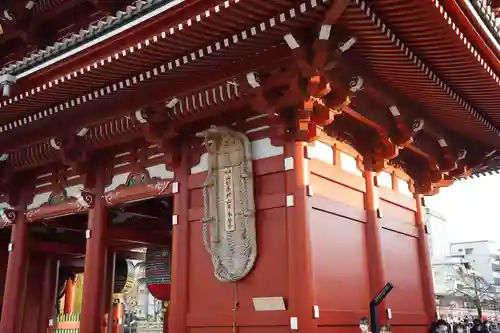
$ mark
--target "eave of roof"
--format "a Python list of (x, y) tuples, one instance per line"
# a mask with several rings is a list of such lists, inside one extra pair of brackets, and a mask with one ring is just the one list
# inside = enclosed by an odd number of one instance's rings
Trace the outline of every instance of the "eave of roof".
[(19, 79), (27, 76), (39, 70), (54, 64), (75, 54), (102, 42), (119, 34), (173, 7), (185, 1), (183, 0), (139, 0), (133, 5), (129, 6), (123, 11), (117, 11), (116, 16), (109, 16), (91, 24), (87, 29), (83, 29), (79, 32), (65, 38), (61, 41), (35, 52), (21, 60), (11, 64), (1, 69), (0, 74), (9, 74), (14, 75)]
[(477, 178), (485, 176), (489, 176), (497, 174), (500, 174), (500, 167), (497, 163), (493, 163), (493, 165), (489, 165), (484, 167), (476, 168), (474, 168), (471, 175), (467, 177), (461, 178), (465, 180), (467, 179), (476, 178)]
[[(481, 53), (488, 53), (488, 51), (492, 53), (496, 56), (495, 59), (491, 59), (487, 54), (483, 54), (491, 62), (493, 61), (497, 63), (489, 63), (498, 70), (500, 67), (497, 60), (500, 56), (500, 29), (493, 14), (491, 6), (487, 5), (485, 1), (479, 0), (456, 0), (453, 2), (444, 2), (443, 7), (448, 8), (450, 14), (456, 16), (461, 14), (466, 17), (467, 22), (457, 17), (455, 22), (461, 22), (470, 26), (475, 30), (477, 35), (483, 39), (484, 44), (489, 50), (482, 48), (482, 45), (477, 45), (480, 41), (475, 39), (475, 47), (484, 52)], [(468, 33), (469, 37), (473, 42), (475, 37)], [(461, 13), (453, 9), (452, 7), (460, 8)], [(470, 29), (463, 29), (465, 34)]]
[(489, 34), (494, 42), (496, 47), (500, 48), (500, 26), (497, 22), (497, 19), (494, 12), (490, 5), (488, 5), (486, 1), (480, 0), (463, 0), (464, 3), (472, 7), (476, 10), (472, 12), (476, 17), (474, 18), (482, 20), (483, 25), (483, 29)]

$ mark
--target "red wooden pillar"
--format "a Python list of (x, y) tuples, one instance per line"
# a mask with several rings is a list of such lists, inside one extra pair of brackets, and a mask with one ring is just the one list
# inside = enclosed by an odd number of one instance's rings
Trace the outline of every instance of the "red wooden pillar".
[(169, 325), (169, 331), (175, 333), (183, 333), (188, 331), (186, 325), (186, 316), (188, 309), (188, 289), (189, 259), (189, 231), (188, 214), (189, 196), (188, 179), (190, 175), (190, 151), (185, 146), (182, 152), (182, 160), (179, 167), (175, 171), (175, 179), (177, 183), (173, 186), (174, 197), (173, 218), (172, 249), (172, 263), (171, 300), (169, 306), (169, 317), (164, 319), (164, 325)]
[(425, 309), (429, 324), (437, 319), (436, 312), (436, 304), (434, 290), (432, 271), (431, 262), (429, 252), (429, 245), (426, 227), (423, 216), (422, 196), (418, 194), (415, 194), (416, 208), (415, 218), (418, 231), (418, 242), (419, 264)]
[(45, 259), (43, 277), (43, 285), (42, 290), (40, 312), (38, 320), (38, 333), (45, 333), (49, 324), (49, 320), (53, 315), (55, 305), (54, 302), (55, 280), (55, 262), (52, 257), (47, 256)]
[(291, 324), (296, 318), (298, 325), (298, 330), (304, 332), (311, 332), (316, 331), (317, 327), (316, 321), (313, 317), (313, 307), (315, 304), (315, 293), (313, 277), (312, 260), (312, 255), (310, 246), (309, 205), (306, 192), (306, 188), (309, 184), (309, 172), (304, 152), (305, 146), (302, 142), (286, 142), (284, 148), (285, 158), (293, 158), (293, 169), (286, 171), (286, 192), (287, 198), (286, 207), (286, 216), (288, 245), (289, 297), (288, 308), (291, 318)]
[(106, 204), (104, 200), (103, 191), (104, 188), (102, 178), (97, 180), (95, 188), (95, 201), (94, 206), (90, 208), (88, 218), (88, 225), (86, 235), (87, 239), (86, 244), (83, 293), (80, 332), (83, 333), (99, 333), (102, 327), (104, 317), (103, 310), (103, 299), (106, 294), (105, 282), (106, 266), (106, 250), (107, 218)]
[[(378, 215), (378, 211), (379, 207), (378, 202), (379, 198), (375, 184), (375, 180), (376, 174), (371, 171), (365, 171), (364, 174), (366, 185), (365, 201), (366, 221), (366, 247), (368, 262), (370, 293), (371, 298), (375, 297), (385, 284), (386, 283), (385, 278), (381, 237), (382, 227)], [(383, 302), (379, 308), (379, 320), (384, 321), (386, 317), (380, 315), (385, 309), (385, 305)]]
[(23, 211), (17, 213), (12, 226), (10, 249), (7, 268), (3, 302), (2, 309), (2, 314), (0, 326), (0, 333), (16, 333), (21, 327), (22, 310), (24, 306), (24, 289), (25, 289), (29, 255), (28, 248), (28, 229), (27, 222)]

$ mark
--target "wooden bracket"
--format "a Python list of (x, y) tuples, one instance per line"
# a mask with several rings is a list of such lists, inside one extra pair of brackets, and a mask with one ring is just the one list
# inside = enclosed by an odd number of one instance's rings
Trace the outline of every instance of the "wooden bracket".
[(53, 137), (49, 139), (49, 143), (52, 148), (57, 151), (60, 159), (65, 165), (70, 165), (72, 166), (86, 162), (88, 158), (88, 153), (85, 138), (89, 130), (88, 128), (82, 128), (73, 135), (69, 135), (60, 137)]

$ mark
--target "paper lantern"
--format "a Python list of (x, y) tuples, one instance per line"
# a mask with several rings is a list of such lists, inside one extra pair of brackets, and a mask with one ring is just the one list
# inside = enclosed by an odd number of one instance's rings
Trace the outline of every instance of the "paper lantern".
[(134, 285), (135, 281), (135, 268), (132, 262), (122, 258), (117, 258), (115, 264), (115, 281), (113, 293), (117, 294), (122, 293), (126, 293), (130, 291)]
[(163, 247), (161, 248), (148, 248), (146, 252), (146, 280), (148, 289), (152, 296), (159, 300), (166, 301), (170, 300), (171, 280), (171, 248)]

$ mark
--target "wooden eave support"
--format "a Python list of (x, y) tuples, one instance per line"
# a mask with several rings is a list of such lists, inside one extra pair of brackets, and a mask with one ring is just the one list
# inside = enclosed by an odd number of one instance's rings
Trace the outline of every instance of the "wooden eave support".
[[(283, 38), (291, 50), (298, 73), (304, 82), (299, 85), (304, 86), (297, 98), (296, 124), (291, 130), (294, 134), (296, 140), (309, 142), (316, 139), (319, 134), (317, 127), (331, 124), (336, 116), (342, 113), (343, 107), (350, 105), (350, 96), (359, 90), (363, 83), (356, 78), (351, 82), (344, 84), (332, 81), (326, 76), (327, 68), (332, 63), (336, 63), (343, 53), (353, 45), (354, 41), (346, 44), (337, 44), (335, 50), (331, 44), (332, 27), (331, 23), (334, 16), (325, 19), (325, 21), (320, 27), (315, 40), (311, 44), (306, 40), (302, 40), (290, 33)], [(331, 6), (340, 13), (348, 5), (343, 1), (337, 1)], [(346, 6), (335, 7), (341, 2)]]
[(77, 130), (76, 133), (69, 135), (63, 135), (60, 137), (54, 137), (50, 138), (49, 142), (52, 148), (57, 151), (60, 159), (65, 165), (74, 166), (80, 165), (87, 162), (89, 156), (87, 152), (88, 148), (86, 145), (86, 136), (89, 130), (86, 126)]
[[(235, 85), (235, 97), (220, 103), (201, 103), (190, 109), (183, 108), (183, 113), (177, 117), (172, 117), (172, 109), (176, 107), (176, 103), (190, 99), (192, 95), (170, 97), (161, 105), (156, 105), (155, 110), (145, 109), (135, 111), (131, 116), (142, 129), (143, 134), (147, 141), (153, 143), (162, 145), (164, 153), (177, 151), (179, 136), (190, 135), (198, 129), (206, 128), (206, 121), (225, 123), (231, 123), (240, 121), (245, 112), (233, 112), (239, 109), (243, 109), (248, 105), (258, 113), (267, 112), (270, 120), (280, 109), (294, 104), (294, 99), (298, 92), (298, 80), (297, 75), (294, 71), (286, 69), (275, 74), (264, 77), (257, 71), (253, 71), (237, 76), (231, 80), (222, 83), (212, 84), (212, 86)], [(288, 85), (288, 89), (270, 96), (265, 92)], [(232, 114), (219, 121), (213, 119), (227, 110), (233, 110)], [(272, 100), (273, 106), (269, 106), (267, 98)], [(203, 93), (210, 90), (202, 90), (193, 93)], [(179, 161), (179, 154), (174, 161)], [(189, 124), (189, 129), (184, 127)], [(176, 163), (171, 166), (175, 167)]]
[[(98, 124), (104, 119), (111, 118), (122, 115), (162, 103), (170, 97), (178, 96), (212, 86), (214, 82), (223, 82), (231, 79), (238, 75), (250, 72), (272, 59), (277, 62), (282, 61), (290, 55), (289, 49), (284, 44), (260, 53), (251, 59), (246, 59), (234, 64), (230, 64), (218, 69), (199, 72), (196, 81), (189, 77), (183, 82), (170, 84), (165, 87), (165, 82), (160, 80), (150, 85), (146, 95), (141, 91), (120, 94), (120, 106), (116, 106), (116, 100), (108, 99), (98, 99), (93, 102), (93, 109), (99, 109), (99, 112), (85, 112), (86, 106), (82, 105), (75, 107), (71, 112), (71, 118), (65, 123), (65, 127), (68, 132), (77, 132), (82, 126), (88, 127), (94, 124)], [(35, 131), (29, 132), (30, 125), (23, 126), (22, 132), (16, 129), (9, 132), (8, 138), (0, 139), (0, 146), (7, 150), (15, 149), (26, 146), (34, 142), (42, 141), (56, 133), (60, 132), (60, 121), (68, 111), (64, 111), (56, 115), (51, 116), (52, 121)]]
[[(278, 74), (260, 80), (259, 86), (253, 86), (250, 84), (241, 85), (240, 90), (241, 94), (246, 98), (251, 109), (255, 112), (260, 114), (264, 113), (268, 115), (266, 119), (275, 133), (274, 138), (283, 139), (289, 134), (290, 125), (282, 114), (282, 110), (288, 107), (296, 105), (300, 97), (301, 93), (299, 87), (298, 76), (295, 70), (292, 68)], [(271, 95), (267, 90), (272, 90), (273, 87), (287, 86), (279, 93)]]
[[(409, 106), (407, 101), (399, 96), (394, 96), (397, 94), (384, 83), (367, 70), (358, 59), (357, 60), (353, 54), (348, 57), (343, 57), (341, 60), (341, 64), (336, 68), (339, 68), (350, 75), (358, 75), (363, 78), (365, 86), (365, 91), (367, 92), (375, 98), (387, 104), (388, 107), (392, 106), (396, 106), (400, 112), (402, 119), (406, 119), (406, 124), (408, 127), (408, 120), (410, 123), (420, 118), (415, 111), (415, 107)], [(437, 125), (427, 116), (425, 118), (425, 125), (423, 129), (426, 133), (432, 136), (437, 140), (444, 137), (449, 142), (454, 143), (464, 148), (468, 147), (462, 139), (442, 127)], [(435, 130), (439, 127), (439, 131)]]
[[(405, 102), (400, 102), (400, 98), (394, 98), (389, 89), (372, 75), (365, 71), (351, 59), (346, 60), (342, 59), (342, 68), (346, 68), (349, 73), (360, 74), (366, 82), (366, 91), (375, 98), (387, 104), (395, 122), (396, 133), (390, 136), (391, 142), (400, 147), (408, 148), (413, 139), (419, 132), (423, 132), (434, 139), (436, 144), (441, 147), (441, 155), (437, 154), (435, 157), (431, 157), (427, 154), (423, 154), (421, 150), (409, 149), (417, 152), (421, 156), (428, 156), (429, 165), (433, 165), (433, 158), (438, 158), (439, 171), (431, 168), (433, 176), (431, 178), (435, 179), (437, 171), (441, 173), (441, 179), (445, 178), (445, 174), (449, 174), (455, 177), (460, 177), (459, 171), (466, 171), (467, 169), (464, 165), (467, 161), (467, 145), (460, 139), (445, 129), (435, 130), (436, 127), (432, 125), (432, 121), (427, 119), (425, 120), (416, 118), (414, 114), (408, 107)], [(462, 146), (462, 149), (453, 148), (448, 145), (448, 141)], [(406, 119), (415, 119), (411, 129)], [(439, 184), (444, 184), (441, 180)], [(449, 173), (456, 170), (457, 172)]]
[[(392, 143), (385, 129), (380, 125), (372, 121), (348, 107), (344, 107), (344, 114), (370, 127), (376, 135), (371, 141), (370, 145), (366, 146), (366, 142), (357, 144), (357, 148), (364, 153), (364, 166), (370, 170), (377, 172), (382, 171), (387, 168), (389, 162), (398, 157), (400, 147)], [(452, 175), (440, 169), (435, 157), (436, 154), (431, 155), (412, 144), (405, 144), (405, 148), (423, 159), (422, 163), (417, 166), (410, 166), (410, 172), (417, 182), (416, 189), (418, 193), (432, 195), (438, 192), (440, 187), (451, 185), (453, 179), (456, 175)], [(414, 126), (415, 136), (423, 129), (422, 124), (424, 123), (417, 122), (417, 126)], [(459, 170), (467, 170), (463, 167)], [(466, 157), (462, 155), (462, 160)]]
[(350, 0), (337, 0), (333, 1), (323, 19), (323, 24), (327, 24), (332, 25), (336, 23), (346, 9), (350, 2)]

